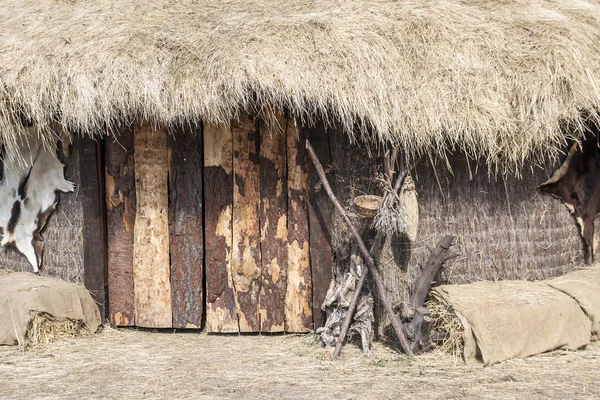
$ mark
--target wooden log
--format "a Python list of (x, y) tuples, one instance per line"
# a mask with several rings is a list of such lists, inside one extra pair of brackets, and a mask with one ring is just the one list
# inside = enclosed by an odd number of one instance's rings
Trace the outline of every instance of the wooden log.
[(260, 324), (258, 311), (261, 273), (261, 250), (259, 216), (260, 198), (259, 175), (259, 135), (257, 123), (253, 116), (243, 113), (239, 121), (232, 124), (233, 147), (234, 156), (233, 161), (233, 225), (232, 265), (233, 279), (236, 298), (240, 332), (259, 332)]
[(204, 204), (205, 240), (205, 271), (206, 293), (206, 332), (239, 333), (237, 309), (233, 286), (233, 280), (231, 268), (233, 205), (233, 155), (232, 134), (229, 126), (217, 126), (210, 124), (205, 124), (203, 129), (204, 147), (204, 193), (206, 197)]
[[(309, 179), (309, 200), (308, 204), (309, 218), (310, 248), (310, 256), (313, 292), (312, 301), (314, 330), (324, 325), (324, 312), (320, 309), (326, 297), (330, 282), (333, 277), (333, 254), (331, 246), (331, 231), (333, 206), (324, 190), (320, 189), (320, 178), (313, 164), (308, 167)], [(305, 130), (307, 139), (312, 143), (317, 156), (324, 164), (329, 164), (331, 159), (330, 152), (329, 138), (323, 125)]]
[[(357, 283), (353, 296), (351, 300), (343, 322), (333, 355), (334, 358), (338, 358), (341, 352), (341, 348), (342, 346), (351, 323), (357, 304), (369, 270), (367, 268), (363, 268), (362, 273)], [(373, 254), (373, 250), (377, 245), (376, 243), (371, 250), (370, 254)], [(354, 255), (355, 250), (353, 250), (353, 255), (352, 260), (357, 259)], [(378, 240), (377, 238), (375, 242), (380, 241), (380, 234)]]
[(105, 182), (107, 225), (108, 267), (109, 319), (112, 325), (121, 326), (135, 326), (134, 311), (133, 251), (133, 232), (135, 221), (135, 189), (133, 127), (127, 127), (119, 132), (117, 137), (105, 139)]
[[(283, 332), (285, 325), (285, 301), (286, 297), (288, 252), (287, 239), (287, 204), (286, 137), (285, 133), (272, 129), (265, 123), (261, 123), (260, 168), (260, 194), (261, 198), (260, 217), (262, 269), (262, 278), (260, 294), (260, 331), (265, 332)], [(286, 118), (278, 114), (277, 119), (279, 126), (285, 128), (287, 124)]]
[(450, 250), (454, 236), (446, 235), (440, 241), (432, 253), (421, 273), (416, 279), (412, 289), (410, 302), (415, 311), (410, 321), (404, 325), (407, 336), (409, 338), (413, 352), (417, 353), (425, 351), (429, 348), (430, 341), (429, 337), (431, 332), (432, 320), (428, 309), (423, 306), (433, 280), (435, 276), (444, 262), (459, 255)]
[(83, 222), (82, 233), (84, 250), (83, 254), (84, 280), (85, 287), (89, 290), (100, 310), (102, 319), (106, 318), (106, 272), (105, 244), (106, 246), (104, 211), (104, 193), (101, 180), (101, 162), (100, 151), (98, 142), (86, 136), (79, 139), (77, 147), (81, 181), (78, 194), (82, 205), (83, 215)]
[(429, 337), (431, 333), (432, 322), (433, 322), (428, 309), (424, 307), (417, 307), (415, 310), (415, 314), (409, 323), (405, 325), (406, 336), (411, 342), (413, 352), (416, 354), (428, 350), (430, 341)]
[(202, 322), (203, 300), (203, 248), (204, 244), (203, 223), (203, 174), (202, 170), (203, 160), (203, 142), (201, 127), (185, 130), (180, 128), (169, 137), (170, 170), (169, 179), (169, 219), (172, 303), (173, 328), (200, 328)]
[(135, 324), (141, 327), (162, 328), (172, 327), (172, 310), (170, 276), (168, 210), (168, 150), (166, 129), (155, 130), (150, 124), (134, 126), (134, 146), (136, 193), (136, 213), (133, 250), (134, 259), (133, 266), (135, 306)]
[(310, 258), (308, 212), (308, 201), (309, 179), (307, 169), (308, 158), (302, 144), (306, 139), (306, 131), (297, 129), (293, 119), (288, 119), (287, 124), (287, 151), (288, 193), (288, 254), (287, 289), (285, 303), (285, 332), (307, 332), (313, 327), (312, 310), (312, 284)]
[(346, 212), (335, 196), (329, 184), (324, 171), (313, 149), (308, 140), (306, 140), (306, 147), (324, 187), (331, 201), (342, 216), (344, 221), (355, 238), (359, 248), (372, 275), (375, 281), (378, 293), (389, 317), (390, 317), (392, 326), (396, 334), (405, 353), (410, 356), (413, 355), (412, 350), (405, 336), (399, 320), (395, 314), (387, 297), (385, 285), (373, 260), (362, 239), (355, 228), (350, 221)]
[(447, 260), (459, 255), (449, 250), (453, 240), (454, 240), (454, 236), (450, 235), (445, 235), (440, 241), (432, 253), (421, 273), (415, 281), (411, 294), (410, 304), (414, 307), (422, 307), (424, 303), (434, 278), (442, 264)]

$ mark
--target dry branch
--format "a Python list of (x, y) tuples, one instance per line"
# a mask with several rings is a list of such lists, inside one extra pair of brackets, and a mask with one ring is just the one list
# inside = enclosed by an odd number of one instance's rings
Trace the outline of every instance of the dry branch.
[(412, 290), (410, 302), (413, 307), (417, 308), (423, 306), (426, 297), (429, 291), (432, 282), (439, 269), (444, 262), (459, 255), (449, 249), (455, 237), (451, 235), (447, 235), (441, 239), (436, 248), (432, 252), (422, 272), (415, 282)]
[(321, 165), (313, 149), (307, 139), (306, 144), (307, 150), (324, 187), (332, 202), (343, 218), (349, 229), (355, 238), (366, 263), (373, 276), (381, 299), (390, 318), (392, 326), (396, 334), (405, 353), (411, 357), (413, 354), (411, 348), (402, 330), (400, 322), (396, 316), (388, 299), (384, 283), (377, 269), (374, 261), (357, 231), (350, 221), (346, 212), (335, 196), (331, 188)]
[(432, 253), (421, 273), (417, 278), (413, 286), (411, 294), (410, 303), (415, 312), (411, 320), (404, 326), (407, 336), (411, 341), (411, 349), (415, 352), (422, 350), (426, 350), (429, 346), (430, 340), (429, 338), (433, 321), (429, 310), (423, 306), (426, 298), (431, 286), (433, 279), (444, 262), (459, 255), (449, 249), (454, 239), (453, 235), (446, 235), (441, 239), (436, 248), (430, 250)]

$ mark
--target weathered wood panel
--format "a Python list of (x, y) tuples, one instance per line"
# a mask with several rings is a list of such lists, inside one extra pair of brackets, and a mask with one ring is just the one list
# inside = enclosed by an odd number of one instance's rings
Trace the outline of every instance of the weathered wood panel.
[(108, 267), (109, 319), (111, 324), (119, 326), (135, 326), (134, 311), (133, 251), (133, 231), (135, 220), (135, 206), (136, 202), (135, 189), (133, 128), (129, 127), (119, 132), (117, 138), (106, 138), (105, 143), (105, 177), (106, 205), (108, 240)]
[(240, 116), (240, 121), (232, 123), (233, 147), (234, 188), (233, 193), (233, 235), (232, 262), (233, 280), (238, 307), (239, 327), (241, 332), (258, 332), (260, 328), (258, 310), (261, 273), (261, 251), (259, 217), (260, 198), (259, 175), (259, 133), (255, 118), (245, 113)]
[(134, 146), (136, 193), (136, 216), (134, 230), (134, 243), (133, 247), (134, 261), (133, 265), (135, 305), (135, 321), (137, 326), (159, 328), (172, 327), (172, 316), (169, 251), (168, 206), (168, 158), (167, 133), (165, 129), (154, 130), (151, 125), (136, 125), (134, 129)]
[(79, 138), (77, 148), (79, 161), (81, 182), (79, 194), (83, 212), (83, 229), (84, 283), (98, 306), (103, 320), (106, 315), (106, 309), (105, 242), (104, 230), (105, 224), (103, 213), (104, 208), (103, 193), (101, 189), (99, 145), (96, 141), (88, 137)]
[[(270, 129), (267, 124), (261, 123), (260, 163), (260, 189), (261, 201), (260, 214), (261, 236), (262, 280), (260, 294), (260, 330), (264, 332), (282, 332), (285, 327), (285, 304), (287, 280), (288, 249), (287, 244), (287, 184), (286, 161), (286, 137), (285, 132), (279, 132), (275, 129)], [(284, 116), (278, 116), (278, 124), (285, 129), (287, 122)]]
[(234, 294), (231, 264), (233, 203), (233, 151), (231, 130), (229, 126), (218, 126), (205, 124), (203, 132), (204, 142), (204, 177), (205, 245), (206, 317), (206, 331), (230, 333), (239, 331), (236, 302)]
[[(320, 308), (325, 298), (333, 273), (333, 255), (331, 245), (331, 233), (333, 205), (324, 190), (320, 190), (319, 177), (314, 167), (311, 163), (309, 167), (309, 209), (310, 247), (311, 267), (313, 290), (313, 320), (315, 329), (321, 326), (324, 321), (324, 314)], [(318, 158), (325, 167), (331, 163), (329, 143), (329, 138), (324, 126), (320, 125), (313, 128), (306, 129), (306, 134), (312, 145)]]
[(203, 198), (202, 187), (203, 175), (202, 171), (203, 157), (201, 127), (193, 129), (178, 129), (169, 136), (170, 167), (169, 180), (169, 218), (172, 302), (173, 328), (201, 328), (203, 303), (202, 283), (203, 277)]
[(297, 130), (293, 120), (287, 120), (287, 139), (288, 202), (288, 253), (287, 290), (285, 302), (285, 332), (306, 332), (313, 328), (312, 309), (312, 285), (310, 263), (308, 214), (308, 197), (309, 179), (307, 169), (308, 161), (304, 147), (306, 136), (304, 131)]

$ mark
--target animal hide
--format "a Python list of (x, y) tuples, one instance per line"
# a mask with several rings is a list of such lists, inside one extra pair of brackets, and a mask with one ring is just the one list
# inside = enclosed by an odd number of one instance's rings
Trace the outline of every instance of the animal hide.
[(41, 264), (44, 244), (41, 238), (40, 233), (56, 205), (56, 191), (69, 192), (74, 191), (74, 183), (64, 180), (63, 165), (58, 159), (56, 154), (57, 142), (52, 143), (48, 146), (44, 146), (35, 127), (29, 127), (27, 136), (20, 139), (19, 153), (5, 153), (2, 180), (0, 180), (0, 225), (2, 236), (0, 245), (6, 248), (12, 246), (24, 255), (37, 273)]
[(571, 147), (565, 160), (559, 169), (555, 171), (550, 179), (540, 185), (540, 190), (561, 199), (570, 211), (578, 224), (583, 241), (585, 262), (589, 264), (593, 263), (595, 251), (594, 238), (595, 218), (600, 212), (600, 158), (598, 154), (597, 136), (589, 134), (580, 145), (576, 143)]

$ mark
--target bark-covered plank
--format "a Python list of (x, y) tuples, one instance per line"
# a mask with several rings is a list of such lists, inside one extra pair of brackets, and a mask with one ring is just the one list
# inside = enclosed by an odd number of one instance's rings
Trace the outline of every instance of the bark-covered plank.
[[(309, 168), (309, 212), (310, 246), (311, 268), (313, 288), (313, 320), (315, 329), (322, 326), (324, 317), (321, 307), (325, 298), (331, 280), (333, 276), (333, 255), (331, 245), (331, 231), (333, 205), (325, 192), (319, 184), (320, 180), (312, 163)], [(331, 163), (329, 140), (327, 133), (323, 124), (312, 128), (306, 129), (306, 133), (314, 149), (317, 156), (323, 165), (327, 165)]]
[(231, 266), (233, 203), (233, 150), (231, 130), (229, 126), (217, 126), (205, 123), (203, 131), (204, 143), (204, 170), (205, 262), (206, 302), (206, 331), (228, 333), (239, 332), (236, 301), (234, 294)]
[(150, 125), (135, 125), (134, 130), (134, 143), (136, 198), (136, 216), (134, 229), (133, 264), (135, 307), (135, 324), (141, 327), (164, 328), (172, 326), (172, 315), (169, 254), (168, 203), (168, 150), (166, 129), (155, 129)]
[[(261, 127), (260, 162), (260, 189), (261, 201), (260, 214), (261, 238), (262, 281), (260, 295), (260, 320), (262, 332), (282, 332), (285, 327), (285, 306), (287, 279), (288, 248), (287, 243), (287, 189), (286, 156), (286, 138), (285, 131), (281, 132), (262, 122)], [(279, 114), (278, 119), (279, 126), (285, 129), (287, 124), (287, 119)]]
[(169, 136), (170, 169), (169, 176), (169, 217), (172, 303), (173, 323), (173, 328), (201, 328), (203, 303), (202, 283), (203, 275), (203, 195), (202, 188), (203, 174), (202, 169), (203, 159), (201, 127), (186, 129), (178, 129)]
[(81, 180), (78, 196), (79, 195), (83, 211), (83, 227), (82, 231), (84, 251), (84, 283), (99, 307), (102, 318), (106, 317), (106, 306), (105, 245), (103, 209), (104, 208), (103, 193), (101, 189), (99, 147), (96, 141), (86, 136), (79, 139), (77, 147)]
[(118, 326), (130, 326), (135, 325), (134, 312), (133, 252), (133, 230), (135, 222), (135, 207), (136, 203), (135, 186), (133, 127), (127, 127), (119, 132), (115, 138), (106, 138), (105, 143), (105, 181), (108, 242), (108, 267), (109, 319), (111, 324)]
[(307, 166), (308, 161), (304, 147), (306, 136), (305, 132), (297, 129), (293, 120), (287, 120), (287, 140), (288, 203), (288, 253), (287, 290), (285, 302), (285, 332), (306, 332), (313, 328), (312, 307), (312, 286), (310, 262), (308, 211), (308, 195), (309, 181)]
[(238, 308), (239, 326), (241, 332), (259, 332), (258, 306), (261, 272), (261, 256), (259, 214), (260, 199), (259, 176), (259, 135), (256, 121), (253, 116), (243, 113), (239, 120), (232, 123), (233, 149), (234, 186), (233, 197), (233, 232), (232, 263), (233, 279)]

